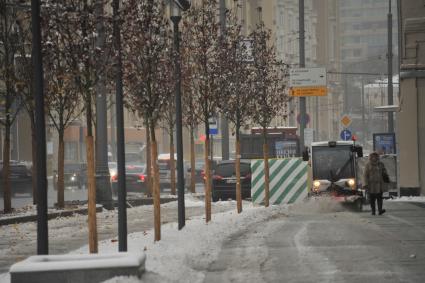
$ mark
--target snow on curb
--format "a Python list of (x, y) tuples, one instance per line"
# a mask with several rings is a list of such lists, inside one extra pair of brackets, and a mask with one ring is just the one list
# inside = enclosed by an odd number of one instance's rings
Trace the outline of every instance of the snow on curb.
[(402, 197), (391, 199), (387, 200), (389, 201), (396, 202), (418, 202), (425, 203), (425, 196), (409, 196), (411, 197), (406, 196), (402, 196)]

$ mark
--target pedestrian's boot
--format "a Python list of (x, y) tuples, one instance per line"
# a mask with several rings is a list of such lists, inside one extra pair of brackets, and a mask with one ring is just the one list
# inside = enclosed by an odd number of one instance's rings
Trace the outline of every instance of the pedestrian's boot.
[(379, 215), (381, 215), (385, 213), (386, 211), (387, 210), (383, 209), (379, 211)]
[(375, 211), (372, 211), (371, 214), (374, 215), (376, 214)]

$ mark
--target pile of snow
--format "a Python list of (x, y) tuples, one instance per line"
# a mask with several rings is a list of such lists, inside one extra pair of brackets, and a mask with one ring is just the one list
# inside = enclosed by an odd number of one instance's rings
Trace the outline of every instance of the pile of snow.
[(390, 199), (387, 201), (402, 202), (418, 202), (425, 203), (425, 196), (412, 196), (406, 197), (408, 196), (402, 196), (402, 197)]
[[(249, 225), (263, 222), (274, 215), (287, 212), (287, 206), (274, 206), (267, 208), (250, 205), (244, 207), (244, 211), (238, 215), (236, 211), (231, 211), (212, 215), (212, 221), (206, 225), (204, 217), (199, 217), (186, 221), (186, 225), (180, 232), (176, 223), (170, 223), (162, 226), (162, 239), (158, 242), (153, 241), (154, 235), (152, 230), (135, 233), (128, 235), (128, 251), (136, 252), (143, 251), (147, 254), (146, 267), (146, 273), (142, 278), (151, 282), (202, 282), (204, 279), (204, 272), (213, 261), (217, 258), (223, 243), (229, 236), (244, 229)], [(107, 240), (99, 243), (99, 253), (115, 253), (118, 248), (118, 243), (113, 240)], [(130, 282), (142, 282), (134, 277), (117, 277), (106, 281), (107, 283)], [(80, 254), (84, 254), (88, 253), (88, 245), (74, 252)]]

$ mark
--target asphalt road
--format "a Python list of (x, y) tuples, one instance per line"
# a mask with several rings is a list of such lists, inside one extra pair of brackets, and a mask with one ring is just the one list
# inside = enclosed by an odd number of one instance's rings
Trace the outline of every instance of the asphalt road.
[(333, 206), (328, 203), (312, 203), (296, 206), (287, 214), (278, 215), (264, 223), (256, 223), (228, 239), (222, 247), (218, 259), (205, 270), (205, 282), (354, 282), (425, 282), (425, 204), (385, 202), (387, 213), (381, 216), (372, 216), (367, 208), (361, 213), (348, 211), (337, 206)]

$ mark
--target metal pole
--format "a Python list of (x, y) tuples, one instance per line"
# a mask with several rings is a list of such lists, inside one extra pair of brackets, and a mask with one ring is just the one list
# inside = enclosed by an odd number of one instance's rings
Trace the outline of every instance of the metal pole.
[(362, 113), (362, 133), (363, 131), (362, 139), (362, 143), (364, 147), (366, 145), (367, 135), (368, 133), (367, 128), (365, 122), (365, 97), (364, 82), (364, 78), (362, 75), (361, 80), (361, 95)]
[[(393, 75), (392, 58), (393, 60), (392, 47), (392, 19), (391, 4), (391, 0), (389, 0), (388, 24), (388, 56), (387, 54), (388, 60), (388, 105), (393, 105), (393, 81), (392, 79)], [(393, 131), (394, 133), (394, 125), (393, 112), (389, 111), (391, 112), (388, 112), (388, 132), (392, 133)]]
[(177, 159), (177, 178), (178, 200), (178, 229), (181, 230), (185, 225), (185, 215), (184, 192), (184, 178), (183, 155), (182, 125), (181, 91), (181, 69), (179, 57), (180, 57), (179, 28), (179, 23), (181, 19), (181, 16), (171, 16), (171, 21), (173, 22), (174, 36), (174, 49), (175, 55), (174, 59), (176, 83), (175, 92), (176, 120), (176, 137)]
[[(305, 42), (304, 19), (304, 0), (299, 0), (299, 62), (300, 68), (305, 68)], [(306, 128), (306, 98), (301, 96), (299, 100), (300, 106), (299, 104), (300, 116), (300, 147), (301, 154), (304, 150), (305, 146), (304, 129)]]
[[(99, 58), (97, 68), (98, 76), (98, 80), (96, 84), (96, 156), (95, 154), (96, 162), (96, 197), (99, 202), (103, 204), (105, 208), (109, 209), (113, 208), (112, 201), (112, 193), (110, 187), (110, 178), (108, 166), (107, 123), (107, 110), (105, 73), (101, 72), (103, 62), (105, 61)], [(105, 42), (105, 29), (102, 18), (104, 11), (103, 0), (97, 0), (96, 7), (96, 13), (98, 20), (96, 27), (97, 32), (96, 47), (98, 49), (103, 50)]]
[(34, 71), (35, 93), (35, 119), (37, 147), (37, 175), (36, 179), (37, 201), (37, 254), (41, 255), (48, 254), (48, 230), (47, 207), (47, 188), (46, 165), (46, 141), (45, 120), (44, 105), (43, 82), (43, 72), (41, 46), (40, 10), (40, 0), (32, 0), (31, 3), (32, 27), (32, 35), (33, 47), (32, 51)]
[[(126, 199), (125, 164), (125, 143), (124, 136), (123, 91), (122, 56), (120, 31), (119, 0), (113, 0), (113, 6), (114, 22), (113, 29), (115, 42), (116, 60), (116, 119), (117, 141), (117, 159), (118, 181), (118, 229), (119, 251), (123, 252), (127, 251), (127, 222)], [(113, 125), (111, 123), (111, 130)]]
[[(222, 145), (221, 143), (222, 149), (222, 160), (229, 160), (229, 126), (228, 121), (224, 115), (221, 115), (221, 131)], [(221, 34), (221, 38), (223, 41), (225, 36), (226, 30), (226, 5), (225, 0), (220, 0), (220, 24)]]

